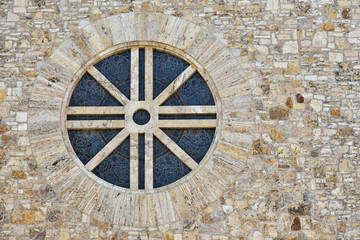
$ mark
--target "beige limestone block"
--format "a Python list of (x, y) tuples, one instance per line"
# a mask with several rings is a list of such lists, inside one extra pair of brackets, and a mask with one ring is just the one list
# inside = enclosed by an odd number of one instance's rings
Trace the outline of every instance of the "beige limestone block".
[(342, 50), (350, 48), (350, 44), (346, 38), (340, 37), (336, 37), (335, 39), (335, 43), (338, 49)]
[(238, 160), (243, 162), (247, 160), (246, 159), (248, 155), (247, 151), (243, 150), (245, 149), (238, 148), (232, 145), (221, 142), (217, 145), (217, 146), (216, 150), (221, 152), (226, 155), (228, 155)]
[(327, 33), (323, 31), (320, 31), (320, 30), (316, 32), (313, 38), (312, 43), (313, 47), (326, 47), (327, 45)]
[(280, 5), (279, 0), (267, 0), (266, 3), (266, 5), (265, 10), (274, 11), (278, 11), (280, 9)]
[(108, 41), (105, 41), (108, 39), (103, 39), (101, 35), (99, 34), (95, 25), (90, 24), (86, 26), (82, 28), (81, 28), (80, 32), (84, 35), (91, 47), (91, 48), (95, 49), (97, 53), (98, 53), (104, 50), (108, 47), (111, 46)]
[(14, 21), (15, 22), (20, 20), (20, 17), (16, 14), (12, 13), (14, 12), (9, 11), (7, 17), (7, 21), (10, 22)]
[(342, 172), (354, 171), (355, 169), (354, 165), (350, 160), (342, 159), (341, 159), (339, 163), (339, 170)]
[(0, 102), (0, 117), (2, 118), (6, 118), (9, 114), (11, 106), (10, 105), (8, 102)]
[(124, 34), (125, 41), (128, 42), (137, 40), (137, 24), (135, 21), (135, 17), (134, 13), (126, 13), (128, 14), (123, 14), (119, 15), (120, 20), (122, 24), (121, 23), (122, 28), (121, 30), (122, 34)]
[(214, 43), (217, 39), (206, 31), (202, 29), (196, 37), (195, 41), (189, 46), (186, 50), (187, 53), (195, 58), (197, 58), (203, 54), (205, 50), (206, 49)]
[(283, 54), (297, 54), (299, 53), (299, 49), (297, 41), (287, 41), (289, 42), (285, 42), (285, 44), (283, 46), (282, 51), (283, 49)]

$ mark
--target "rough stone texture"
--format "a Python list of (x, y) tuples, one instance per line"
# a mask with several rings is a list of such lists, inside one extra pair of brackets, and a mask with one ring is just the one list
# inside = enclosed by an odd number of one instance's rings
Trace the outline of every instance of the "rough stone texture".
[[(0, 239), (144, 239), (266, 239), (358, 239), (360, 235), (358, 189), (359, 183), (359, 116), (359, 79), (360, 19), (359, 2), (349, 0), (327, 1), (285, 1), (281, 0), (239, 1), (107, 1), (103, 0), (43, 1), (0, 1), (0, 113), (2, 129), (1, 135), (0, 174)], [(28, 107), (34, 104), (29, 99), (35, 83), (38, 69), (60, 44), (81, 26), (109, 16), (129, 12), (158, 12), (187, 19), (206, 28), (223, 42), (237, 59), (242, 67), (244, 76), (252, 79), (250, 87), (245, 90), (258, 104), (249, 112), (242, 112), (239, 106), (227, 115), (226, 129), (241, 134), (252, 133), (254, 142), (259, 141), (272, 151), (267, 155), (254, 155), (242, 151), (241, 142), (223, 143), (222, 147), (233, 150), (227, 159), (231, 165), (240, 159), (245, 163), (235, 183), (222, 197), (198, 213), (188, 220), (157, 227), (130, 228), (122, 225), (112, 225), (89, 216), (68, 202), (68, 195), (59, 196), (48, 183), (36, 162), (41, 155), (50, 154), (58, 150), (59, 145), (54, 144), (47, 153), (32, 154), (35, 150), (29, 144), (30, 125)], [(233, 88), (224, 90), (230, 97), (243, 90), (234, 83)], [(60, 79), (52, 79), (44, 84), (64, 89)], [(234, 124), (231, 119), (244, 119), (244, 124)], [(256, 123), (250, 127), (245, 122), (250, 119)], [(221, 218), (215, 218), (214, 212), (221, 212)], [(52, 95), (47, 101), (56, 101), (56, 96)], [(247, 114), (253, 114), (255, 118), (247, 118)], [(292, 109), (287, 101), (292, 98)], [(24, 118), (23, 112), (28, 112), (28, 117)], [(225, 179), (228, 170), (223, 172)], [(50, 144), (44, 140), (41, 144)], [(57, 69), (66, 75), (65, 71)]]

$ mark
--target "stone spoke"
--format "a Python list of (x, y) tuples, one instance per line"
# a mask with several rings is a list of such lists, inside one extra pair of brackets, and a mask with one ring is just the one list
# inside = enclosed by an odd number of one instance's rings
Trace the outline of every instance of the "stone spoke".
[(125, 105), (128, 103), (129, 99), (122, 93), (100, 72), (93, 66), (90, 66), (87, 70), (90, 75), (107, 91), (118, 101), (123, 105)]
[(138, 189), (138, 169), (139, 163), (138, 148), (139, 142), (138, 137), (138, 133), (131, 133), (130, 136), (130, 189)]
[(153, 189), (153, 134), (151, 133), (145, 133), (145, 189)]
[(105, 147), (92, 158), (85, 166), (85, 167), (88, 171), (92, 171), (102, 162), (128, 137), (129, 133), (128, 130), (125, 128), (117, 134), (109, 143), (105, 145)]
[(215, 119), (199, 119), (192, 120), (184, 119), (178, 120), (180, 119), (172, 120), (166, 119), (168, 120), (159, 120), (158, 123), (158, 127), (161, 128), (180, 129), (184, 129), (184, 128), (188, 129), (201, 128), (199, 129), (208, 128), (216, 128), (217, 124), (217, 120)]
[(216, 106), (160, 106), (159, 109), (159, 114), (177, 115), (186, 114), (216, 114), (217, 110)]
[(68, 130), (91, 129), (119, 129), (124, 128), (125, 122), (124, 120), (69, 120), (67, 121), (66, 122), (66, 126)]
[(195, 161), (182, 149), (169, 137), (160, 129), (158, 128), (154, 133), (154, 134), (170, 151), (174, 154), (186, 165), (192, 170), (197, 167), (198, 163)]
[(139, 99), (139, 48), (135, 47), (134, 47), (132, 48), (131, 49), (131, 80), (130, 87), (131, 91), (130, 96), (131, 101), (138, 101)]
[(165, 101), (174, 93), (196, 72), (196, 68), (192, 65), (191, 65), (186, 69), (169, 85), (158, 95), (154, 101), (159, 105), (160, 105)]
[(146, 47), (145, 50), (145, 100), (148, 101), (152, 101), (153, 99), (153, 49), (150, 47)]
[(104, 107), (67, 107), (66, 110), (66, 114), (69, 115), (122, 115), (125, 113), (124, 108), (125, 107), (115, 107), (108, 106)]

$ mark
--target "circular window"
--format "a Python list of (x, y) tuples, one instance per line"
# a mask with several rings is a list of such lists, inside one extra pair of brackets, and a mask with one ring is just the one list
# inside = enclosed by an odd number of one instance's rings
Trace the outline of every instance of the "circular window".
[(87, 67), (85, 74), (80, 79), (73, 91), (66, 112), (66, 125), (70, 142), (74, 151), (86, 169), (107, 182), (120, 187), (134, 189), (151, 189), (165, 186), (182, 178), (197, 167), (205, 156), (213, 141), (217, 124), (216, 113), (216, 105), (212, 93), (198, 69), (194, 65), (167, 52), (156, 49), (150, 46), (144, 47), (133, 46), (129, 49), (123, 50)]
[(243, 71), (239, 63), (221, 41), (198, 25), (179, 18), (158, 13), (130, 13), (111, 16), (83, 26), (57, 48), (46, 61), (38, 64), (40, 70), (29, 101), (28, 132), (33, 155), (46, 180), (64, 200), (84, 213), (114, 226), (145, 227), (175, 224), (199, 212), (221, 196), (242, 174), (247, 174), (245, 168), (252, 143), (253, 107), (249, 83), (251, 74), (246, 78), (242, 75)]

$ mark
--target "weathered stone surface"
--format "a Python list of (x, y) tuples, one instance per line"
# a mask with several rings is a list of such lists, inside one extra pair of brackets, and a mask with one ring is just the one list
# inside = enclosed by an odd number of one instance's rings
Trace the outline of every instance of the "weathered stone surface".
[(271, 150), (260, 138), (253, 143), (251, 150), (253, 155), (267, 155), (271, 154)]
[(297, 217), (295, 217), (291, 226), (291, 230), (292, 230), (296, 231), (301, 230), (301, 223), (299, 218)]
[(299, 74), (301, 71), (299, 62), (289, 62), (287, 72), (287, 74)]
[(340, 115), (340, 109), (331, 109), (331, 116), (334, 117), (339, 117)]
[(341, 50), (347, 49), (350, 48), (350, 44), (348, 40), (346, 38), (340, 37), (336, 37), (335, 39), (335, 43), (338, 49), (339, 48)]
[(281, 107), (273, 107), (275, 108), (271, 108), (269, 112), (270, 114), (270, 119), (279, 120), (287, 120), (289, 116), (289, 110), (285, 108)]
[(6, 97), (6, 89), (0, 89), (0, 102), (4, 101)]
[(351, 128), (341, 128), (337, 131), (338, 135), (343, 136), (349, 136), (353, 135), (353, 129)]
[(304, 97), (300, 94), (296, 94), (297, 103), (304, 103)]
[(346, 19), (350, 19), (351, 18), (350, 9), (348, 8), (344, 8), (342, 11), (341, 16), (342, 14), (342, 18)]
[(56, 196), (56, 194), (53, 188), (48, 184), (46, 184), (42, 185), (39, 189), (39, 194), (41, 198), (41, 199), (46, 200), (50, 200), (55, 198)]
[(299, 203), (301, 204), (295, 204), (288, 208), (289, 215), (290, 214), (294, 216), (305, 216), (310, 214), (311, 206), (312, 208), (311, 204)]
[(284, 141), (285, 137), (284, 131), (283, 128), (279, 127), (275, 127), (271, 129), (271, 131), (270, 136), (272, 140), (276, 142), (280, 142)]
[[(0, 1), (0, 22), (2, 34), (0, 38), (0, 218), (1, 238), (8, 239), (162, 239), (212, 239), (216, 240), (239, 239), (357, 239), (360, 235), (358, 190), (360, 171), (358, 157), (360, 140), (358, 123), (360, 118), (358, 85), (360, 78), (359, 56), (360, 36), (358, 3), (349, 0), (327, 1), (284, 1), (277, 0), (212, 2), (208, 1), (119, 1), (115, 2), (80, 0), (64, 1), (16, 0), (12, 1)], [(149, 191), (145, 200), (141, 191), (133, 198), (131, 193), (104, 196), (95, 178), (91, 180), (93, 184), (84, 184), (71, 169), (76, 166), (72, 158), (56, 163), (57, 156), (69, 150), (63, 143), (67, 131), (60, 128), (61, 105), (67, 102), (59, 92), (70, 88), (77, 77), (70, 69), (75, 69), (73, 63), (85, 68), (75, 59), (78, 51), (91, 58), (98, 50), (111, 48), (115, 44), (120, 47), (124, 39), (132, 40), (151, 38), (151, 44), (158, 44), (158, 34), (166, 43), (166, 48), (174, 44), (176, 49), (184, 49), (189, 55), (187, 59), (201, 59), (207, 68), (203, 75), (215, 73), (215, 89), (222, 89), (213, 96), (221, 102), (222, 113), (217, 115), (222, 134), (216, 143), (214, 152), (210, 151), (200, 168), (209, 170), (211, 174), (192, 172), (186, 176), (186, 182), (195, 183), (177, 188), (177, 182), (172, 186), (171, 199), (165, 194), (155, 197)], [(47, 60), (61, 43), (73, 33), (71, 39), (77, 47), (58, 53), (59, 66)], [(217, 49), (220, 45), (230, 47), (238, 62)], [(111, 15), (114, 21), (93, 23), (98, 19)], [(311, 203), (311, 211), (301, 210), (301, 201), (306, 205)], [(79, 28), (90, 24), (86, 37)], [(213, 212), (222, 212), (222, 217), (217, 218)], [(182, 23), (173, 15), (188, 20)], [(253, 146), (252, 140), (261, 140), (259, 144)], [(134, 223), (139, 224), (136, 228), (126, 226)], [(63, 168), (57, 175), (53, 172), (58, 168)], [(239, 99), (244, 93), (249, 100)], [(63, 54), (68, 55), (65, 67)], [(218, 70), (219, 63), (223, 63), (225, 67)], [(108, 225), (102, 222), (105, 218), (110, 220)], [(59, 209), (62, 214), (50, 213)], [(191, 221), (176, 220), (188, 217)], [(94, 214), (90, 216), (77, 209)], [(226, 80), (224, 74), (232, 76)], [(35, 105), (39, 111), (31, 110)], [(63, 162), (72, 167), (64, 167)], [(283, 110), (270, 110), (278, 107)], [(45, 170), (42, 164), (47, 161)], [(75, 200), (87, 198), (82, 202)], [(78, 181), (69, 181), (73, 177)], [(176, 212), (170, 210), (175, 206)]]
[(0, 117), (3, 118), (7, 117), (9, 113), (10, 109), (10, 104), (6, 102), (1, 102), (0, 105)]
[(173, 232), (169, 232), (165, 234), (163, 240), (174, 240), (174, 233)]
[(326, 47), (327, 43), (327, 36), (326, 32), (322, 31), (317, 31), (314, 36), (312, 43), (314, 47)]
[(32, 239), (37, 240), (45, 240), (46, 238), (46, 230), (44, 230), (40, 232)]
[(309, 112), (305, 115), (304, 122), (305, 126), (312, 128), (314, 128), (318, 126), (317, 114), (315, 112), (311, 111)]
[(326, 23), (322, 25), (321, 24), (321, 29), (325, 31), (334, 31), (334, 29), (335, 29), (333, 24), (331, 23)]
[(343, 159), (341, 159), (339, 163), (339, 170), (342, 172), (354, 171), (355, 170), (355, 166), (354, 165), (351, 161)]
[(53, 210), (48, 211), (46, 215), (46, 220), (50, 221), (51, 222), (56, 222), (60, 220), (62, 220), (62, 213), (61, 211), (57, 209), (53, 209)]
[(13, 171), (12, 172), (12, 177), (15, 179), (26, 179), (27, 175), (21, 170), (15, 170)]
[(319, 166), (315, 166), (313, 169), (314, 177), (317, 178), (322, 178), (326, 177), (326, 174), (324, 165), (317, 165)]
[(297, 177), (296, 170), (292, 169), (290, 169), (287, 174), (286, 181), (288, 183), (290, 183), (296, 181), (296, 175)]
[(293, 109), (293, 105), (291, 97), (289, 97), (286, 102), (286, 106), (291, 109), (292, 107)]
[(285, 42), (284, 46), (283, 47), (283, 54), (298, 54), (299, 52), (298, 47), (299, 49), (297, 41), (288, 41), (290, 42)]

